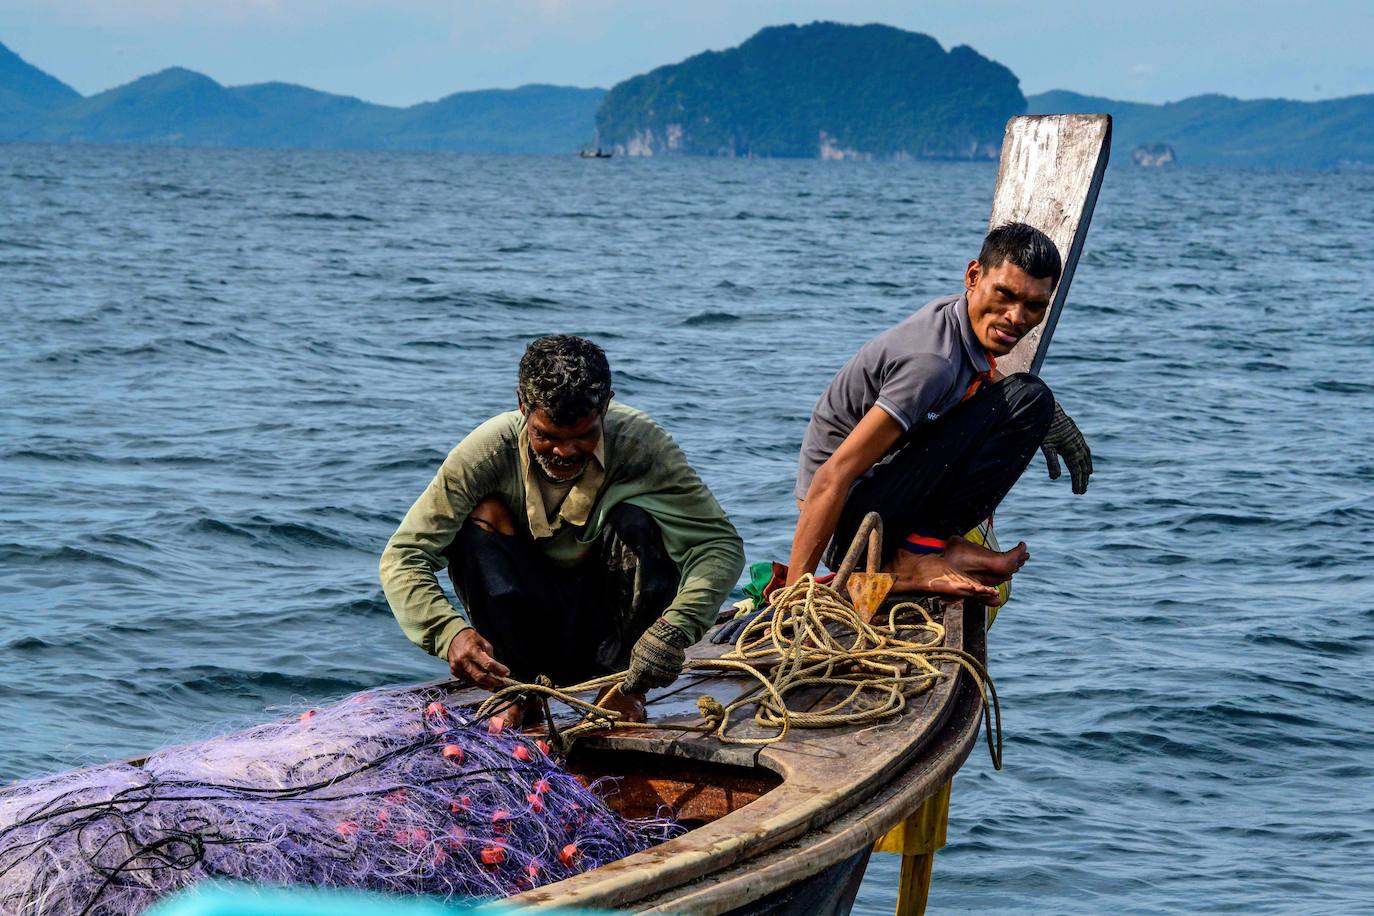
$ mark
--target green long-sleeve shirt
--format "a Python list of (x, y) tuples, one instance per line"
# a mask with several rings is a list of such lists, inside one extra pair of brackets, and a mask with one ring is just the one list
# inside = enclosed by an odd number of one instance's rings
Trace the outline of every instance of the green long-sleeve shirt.
[(500, 497), (536, 544), (556, 565), (575, 566), (598, 539), (607, 513), (622, 501), (645, 509), (659, 525), (666, 550), (680, 572), (679, 589), (663, 617), (696, 640), (704, 634), (741, 573), (744, 560), (742, 542), (720, 506), (671, 437), (646, 414), (614, 401), (604, 417), (599, 486), (595, 493), (575, 491), (568, 496), (552, 531), (538, 519), (542, 506), (531, 512), (530, 468), (524, 416), (517, 411), (501, 414), (483, 423), (452, 450), (427, 488), (412, 506), (382, 553), (379, 576), (391, 607), (406, 637), (428, 652), (444, 658), (452, 638), (472, 624), (448, 599), (435, 575), (448, 563), (443, 555), (471, 510), (486, 496)]

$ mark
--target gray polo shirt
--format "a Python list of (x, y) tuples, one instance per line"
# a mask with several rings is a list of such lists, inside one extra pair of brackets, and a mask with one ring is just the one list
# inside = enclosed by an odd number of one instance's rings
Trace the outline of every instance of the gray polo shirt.
[(817, 470), (830, 457), (868, 411), (876, 405), (894, 418), (907, 431), (936, 419), (962, 400), (977, 374), (990, 370), (988, 355), (970, 325), (964, 293), (932, 300), (905, 320), (870, 340), (842, 367), (816, 403), (802, 444), (795, 493), (797, 499), (804, 499)]

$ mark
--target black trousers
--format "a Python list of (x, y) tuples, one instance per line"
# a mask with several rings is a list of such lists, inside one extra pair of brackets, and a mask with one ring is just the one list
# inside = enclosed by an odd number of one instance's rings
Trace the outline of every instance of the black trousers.
[(1026, 468), (1044, 439), (1053, 415), (1054, 399), (1046, 383), (1027, 373), (1018, 373), (982, 387), (935, 422), (920, 426), (899, 441), (892, 451), (850, 490), (825, 561), (832, 569), (839, 565), (866, 513), (877, 510), (884, 522), (883, 563), (889, 562), (907, 535), (917, 532), (942, 539), (967, 532), (990, 516)]
[(678, 588), (678, 570), (664, 548), (661, 533), (650, 514), (635, 506), (621, 503), (609, 512), (600, 537), (579, 565), (570, 569), (554, 565), (526, 535), (507, 536), (489, 531), (469, 519), (459, 531), (447, 553), (450, 577), (475, 629), (493, 645), (496, 659), (511, 668), (513, 678), (527, 681), (542, 673), (561, 686), (624, 669), (635, 641), (674, 599)]

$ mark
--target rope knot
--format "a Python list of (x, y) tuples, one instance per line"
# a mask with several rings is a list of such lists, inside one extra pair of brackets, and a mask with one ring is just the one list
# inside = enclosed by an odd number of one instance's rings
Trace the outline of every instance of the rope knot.
[(723, 705), (716, 699), (708, 695), (703, 695), (697, 701), (697, 706), (704, 720), (706, 727), (711, 731), (718, 730), (725, 720), (726, 711)]

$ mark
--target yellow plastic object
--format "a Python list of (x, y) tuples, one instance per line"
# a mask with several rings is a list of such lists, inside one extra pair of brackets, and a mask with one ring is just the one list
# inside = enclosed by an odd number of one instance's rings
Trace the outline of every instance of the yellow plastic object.
[[(918, 916), (924, 912), (930, 885), (934, 854), (946, 844), (951, 783), (947, 782), (937, 793), (925, 801), (914, 814), (891, 830), (874, 845), (875, 852), (903, 855), (896, 910), (897, 916)], [(993, 550), (999, 549), (990, 518), (964, 535), (966, 540)], [(1011, 598), (1011, 585), (1010, 581), (997, 586), (1003, 605)], [(987, 626), (991, 627), (1000, 608), (991, 606), (987, 611)]]
[(944, 846), (946, 842), (951, 783), (947, 781), (936, 793), (926, 800), (916, 812), (893, 828), (876, 843), (874, 851), (898, 854), (906, 856), (933, 853)]
[(926, 800), (918, 810), (905, 821), (897, 825), (876, 843), (875, 851), (902, 855), (896, 911), (897, 916), (919, 916), (924, 912), (930, 885), (934, 854), (946, 844), (951, 782), (946, 782), (935, 794)]
[(902, 860), (899, 882), (896, 916), (923, 916), (928, 898), (933, 864), (933, 853), (911, 856), (904, 856)]

